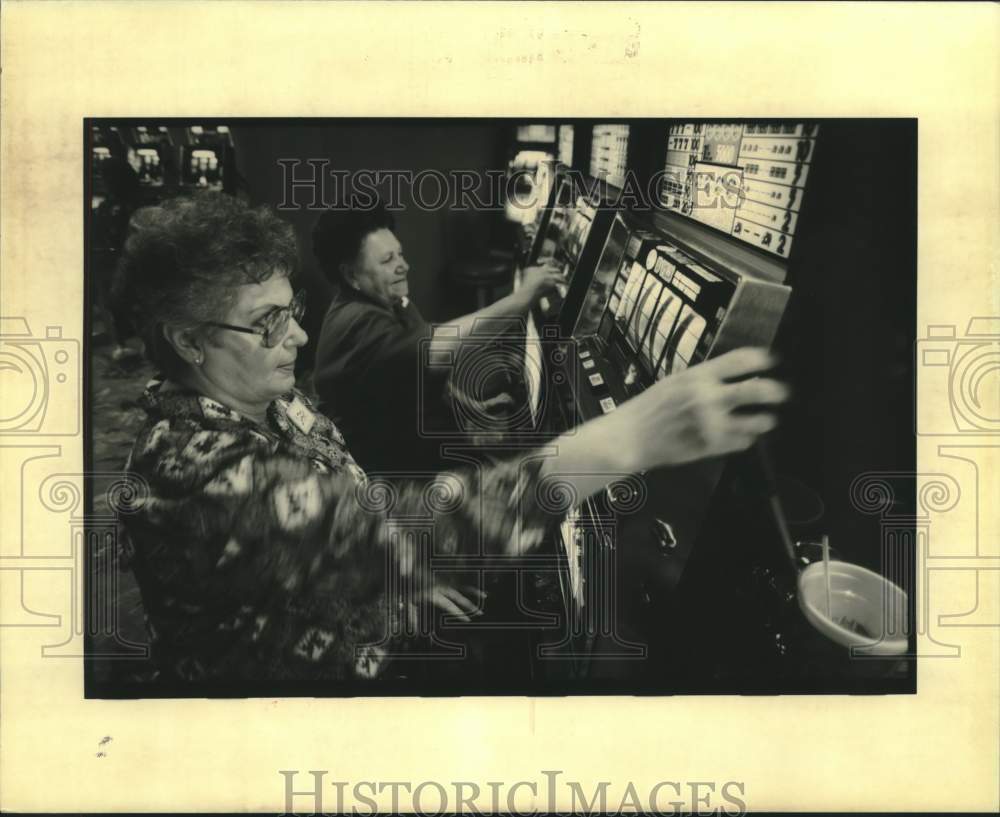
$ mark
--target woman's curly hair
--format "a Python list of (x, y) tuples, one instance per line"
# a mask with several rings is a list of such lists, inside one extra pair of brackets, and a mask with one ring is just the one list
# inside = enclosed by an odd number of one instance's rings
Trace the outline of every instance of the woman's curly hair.
[(207, 322), (223, 320), (234, 302), (239, 285), (264, 282), (274, 274), (292, 276), (298, 251), (292, 227), (266, 207), (253, 208), (227, 194), (208, 192), (169, 200), (161, 205), (139, 209), (132, 217), (116, 275), (115, 298), (130, 313), (146, 345), (148, 357), (167, 375), (176, 374), (182, 363), (163, 334), (165, 324), (198, 328)]

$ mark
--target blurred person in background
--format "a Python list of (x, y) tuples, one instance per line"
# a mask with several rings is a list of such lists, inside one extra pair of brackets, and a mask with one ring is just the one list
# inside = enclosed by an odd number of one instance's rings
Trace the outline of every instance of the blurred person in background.
[[(482, 417), (510, 409), (516, 398), (504, 390), (504, 371), (485, 371), (497, 363), (497, 356), (482, 357), (480, 378), (474, 377), (477, 393), (450, 376), (460, 358), (467, 373), (474, 364), (469, 357), (486, 336), (481, 327), (526, 320), (532, 305), (564, 279), (553, 266), (528, 267), (519, 290), (480, 310), (432, 327), (409, 297), (410, 267), (395, 231), (394, 217), (379, 203), (371, 209), (328, 210), (319, 219), (313, 231), (313, 249), (322, 269), (337, 291), (325, 317), (318, 341), (314, 381), (320, 407), (348, 437), (355, 456), (366, 470), (387, 473), (438, 471), (447, 464), (440, 454), (441, 434), (458, 440), (465, 430), (456, 421), (456, 402)], [(521, 360), (510, 360), (512, 370), (505, 374), (519, 378)]]

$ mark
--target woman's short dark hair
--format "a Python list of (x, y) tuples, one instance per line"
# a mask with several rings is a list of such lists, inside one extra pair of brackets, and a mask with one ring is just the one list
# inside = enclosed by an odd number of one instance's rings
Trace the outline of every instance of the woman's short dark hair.
[(341, 266), (355, 262), (365, 236), (380, 229), (395, 229), (394, 217), (385, 208), (380, 201), (373, 207), (366, 209), (328, 210), (321, 215), (313, 229), (312, 238), (313, 251), (327, 279), (336, 286), (344, 283), (341, 272)]
[(183, 364), (163, 335), (162, 327), (167, 324), (196, 328), (210, 321), (223, 320), (234, 302), (239, 285), (264, 282), (274, 274), (292, 276), (298, 252), (292, 227), (266, 207), (253, 208), (227, 194), (207, 192), (168, 200), (161, 205), (139, 209), (132, 217), (116, 276), (115, 295), (122, 307), (128, 310), (145, 342), (148, 356), (166, 375), (174, 375)]

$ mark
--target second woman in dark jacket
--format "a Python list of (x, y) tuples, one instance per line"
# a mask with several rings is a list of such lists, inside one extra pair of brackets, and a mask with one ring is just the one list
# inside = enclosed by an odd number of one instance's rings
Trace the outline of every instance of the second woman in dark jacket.
[[(442, 440), (459, 441), (468, 430), (455, 417), (462, 412), (456, 403), (481, 399), (451, 377), (458, 359), (468, 360), (482, 337), (477, 328), (496, 325), (497, 320), (524, 321), (532, 305), (562, 279), (553, 267), (529, 267), (518, 291), (477, 312), (431, 328), (409, 297), (408, 277), (410, 268), (394, 229), (393, 216), (380, 206), (367, 210), (329, 211), (321, 216), (313, 232), (313, 248), (323, 270), (339, 290), (325, 316), (316, 353), (315, 385), (321, 408), (344, 432), (358, 461), (368, 470), (384, 473), (433, 472), (448, 464), (441, 451)], [(497, 356), (492, 354), (479, 368), (495, 367)], [(499, 404), (511, 398), (500, 393), (492, 398)], [(491, 407), (478, 403), (476, 409), (488, 413)]]

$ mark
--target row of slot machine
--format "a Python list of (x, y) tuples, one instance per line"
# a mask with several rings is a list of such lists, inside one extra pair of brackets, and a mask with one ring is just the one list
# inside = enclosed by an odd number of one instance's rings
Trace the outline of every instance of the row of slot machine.
[(92, 120), (87, 123), (85, 155), (89, 161), (89, 213), (88, 224), (89, 258), (96, 316), (94, 336), (101, 336), (108, 326), (120, 335), (130, 331), (127, 321), (110, 296), (111, 284), (118, 256), (125, 242), (132, 214), (139, 208), (156, 205), (172, 197), (201, 190), (233, 192), (236, 178), (234, 143), (229, 127), (222, 125), (194, 125), (178, 126), (113, 123)]
[[(755, 122), (723, 123), (678, 122), (654, 132), (636, 133), (636, 126), (616, 123), (592, 125), (581, 134), (582, 125), (570, 124), (520, 127), (517, 141), (529, 149), (522, 152), (540, 171), (546, 160), (563, 166), (588, 167), (590, 177), (621, 190), (627, 179), (648, 189), (658, 208), (683, 215), (778, 258), (789, 259), (820, 128), (816, 123)], [(652, 155), (652, 166), (638, 155), (637, 142)], [(536, 202), (544, 202), (549, 192), (543, 180)], [(536, 211), (529, 214), (528, 223), (540, 214)], [(634, 171), (645, 168), (637, 179)]]
[(143, 203), (149, 203), (184, 190), (228, 190), (232, 181), (234, 162), (234, 145), (230, 128), (225, 125), (191, 125), (184, 127), (170, 127), (163, 125), (136, 125), (132, 126), (91, 124), (89, 146), (91, 173), (91, 191), (95, 208), (106, 198), (137, 198)]
[[(579, 186), (579, 177), (554, 161), (536, 174), (545, 202), (529, 232), (519, 268), (538, 263), (557, 264), (565, 278), (560, 290), (540, 302), (528, 324), (524, 369), (535, 428), (556, 435), (619, 407), (657, 381), (736, 347), (772, 345), (790, 296), (786, 261), (796, 220), (774, 224), (770, 243), (760, 238), (773, 216), (762, 207), (798, 213), (807, 174), (794, 166), (811, 161), (818, 129), (809, 123), (745, 123), (723, 126), (681, 123), (670, 127), (668, 162), (678, 161), (676, 151), (686, 151), (683, 169), (663, 174), (665, 186), (680, 178), (680, 191), (652, 213), (623, 208), (605, 183)], [(641, 673), (652, 664), (639, 660), (659, 638), (660, 624), (653, 613), (678, 589), (726, 463), (718, 459), (625, 478), (568, 512), (556, 536), (556, 548), (565, 559), (563, 594), (571, 630), (568, 649), (587, 678), (616, 666), (616, 672)], [(707, 188), (705, 165), (711, 165), (715, 214), (708, 216), (697, 196)], [(780, 162), (789, 165), (782, 176), (765, 169)], [(605, 156), (607, 142), (593, 144)], [(594, 657), (622, 659), (595, 663)], [(758, 182), (761, 173), (774, 181)]]

